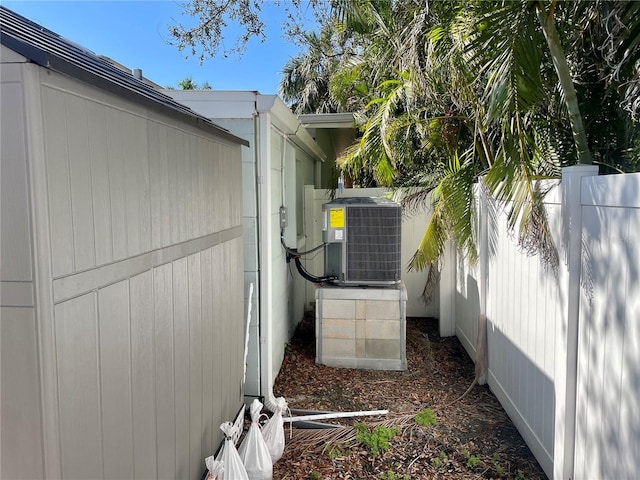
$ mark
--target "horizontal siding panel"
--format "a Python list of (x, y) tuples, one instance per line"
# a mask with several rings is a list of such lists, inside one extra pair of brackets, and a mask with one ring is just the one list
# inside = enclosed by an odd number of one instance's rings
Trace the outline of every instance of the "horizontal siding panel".
[(70, 275), (54, 280), (53, 285), (54, 301), (59, 302), (106, 286), (139, 274), (152, 268), (204, 250), (211, 246), (226, 242), (232, 239), (239, 238), (242, 234), (242, 226), (237, 226), (229, 230), (224, 231), (147, 253), (128, 259), (102, 266), (83, 272)]

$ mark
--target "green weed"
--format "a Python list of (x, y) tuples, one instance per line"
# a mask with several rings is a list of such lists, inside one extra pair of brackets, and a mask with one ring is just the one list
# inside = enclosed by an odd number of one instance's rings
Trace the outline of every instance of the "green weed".
[(331, 460), (335, 460), (343, 455), (343, 452), (341, 448), (337, 446), (332, 446), (327, 452), (328, 455)]
[(471, 453), (467, 450), (463, 451), (463, 453), (467, 461), (466, 465), (468, 467), (466, 468), (474, 469), (479, 466), (480, 462), (480, 459), (475, 455), (469, 454)]
[(439, 468), (445, 464), (448, 460), (448, 458), (447, 454), (443, 451), (441, 451), (438, 456), (431, 459), (431, 463), (434, 467)]
[(381, 480), (410, 480), (410, 476), (407, 474), (402, 475), (396, 473), (391, 470), (389, 470), (385, 473), (381, 473), (378, 478)]
[(384, 452), (388, 451), (390, 447), (389, 442), (394, 436), (400, 433), (399, 427), (392, 427), (376, 426), (371, 432), (365, 423), (356, 423), (355, 425), (357, 442), (366, 447), (372, 455), (377, 456), (380, 452)]
[(504, 473), (504, 467), (499, 463), (501, 459), (500, 455), (496, 452), (492, 457), (492, 461), (495, 472), (501, 475)]
[(414, 419), (418, 425), (423, 426), (429, 426), (437, 424), (437, 420), (433, 411), (429, 408), (425, 408), (416, 414)]

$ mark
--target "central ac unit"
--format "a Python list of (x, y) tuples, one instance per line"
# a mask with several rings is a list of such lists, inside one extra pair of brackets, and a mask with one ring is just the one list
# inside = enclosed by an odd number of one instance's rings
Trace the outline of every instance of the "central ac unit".
[(325, 276), (332, 275), (338, 277), (338, 283), (344, 285), (394, 285), (400, 282), (401, 266), (401, 207), (398, 203), (382, 198), (360, 197), (350, 197), (337, 199), (323, 205), (323, 242), (327, 244), (325, 251)]

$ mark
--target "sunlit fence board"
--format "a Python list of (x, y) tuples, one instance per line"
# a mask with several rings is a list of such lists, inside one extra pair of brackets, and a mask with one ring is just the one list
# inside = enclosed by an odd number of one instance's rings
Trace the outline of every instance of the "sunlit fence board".
[[(486, 276), (481, 276), (481, 266), (471, 266), (458, 256), (455, 285), (441, 284), (441, 289), (455, 289), (454, 315), (458, 337), (473, 359), (478, 331), (478, 316), (482, 310), (482, 281), (486, 282), (486, 302), (489, 384), (547, 474), (552, 478), (601, 479), (635, 478), (640, 468), (640, 430), (636, 415), (640, 393), (640, 270), (640, 174), (593, 176), (594, 169), (581, 179), (578, 171), (577, 181), (563, 176), (563, 184), (546, 198), (547, 217), (559, 256), (558, 269), (552, 269), (518, 247), (515, 235), (507, 228), (506, 213), (509, 207), (487, 199), (489, 209), (480, 216), (478, 230), (485, 221), (488, 232), (486, 240), (479, 239), (481, 265), (484, 258), (487, 263)], [(580, 259), (574, 273), (571, 258)]]

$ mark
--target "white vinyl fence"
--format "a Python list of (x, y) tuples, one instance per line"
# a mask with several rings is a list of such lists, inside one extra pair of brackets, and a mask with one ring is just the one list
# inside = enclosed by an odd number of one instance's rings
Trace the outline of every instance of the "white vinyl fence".
[(562, 179), (547, 196), (547, 214), (560, 259), (557, 271), (543, 267), (538, 257), (529, 256), (517, 246), (517, 238), (507, 230), (505, 208), (478, 194), (480, 260), (472, 269), (452, 249), (448, 252), (440, 286), (441, 331), (455, 333), (474, 359), (479, 314), (485, 312), (487, 319), (488, 370), (487, 381), (549, 477), (556, 479), (633, 479), (640, 471), (640, 261), (640, 174), (597, 176), (597, 167), (576, 166), (564, 169)]

